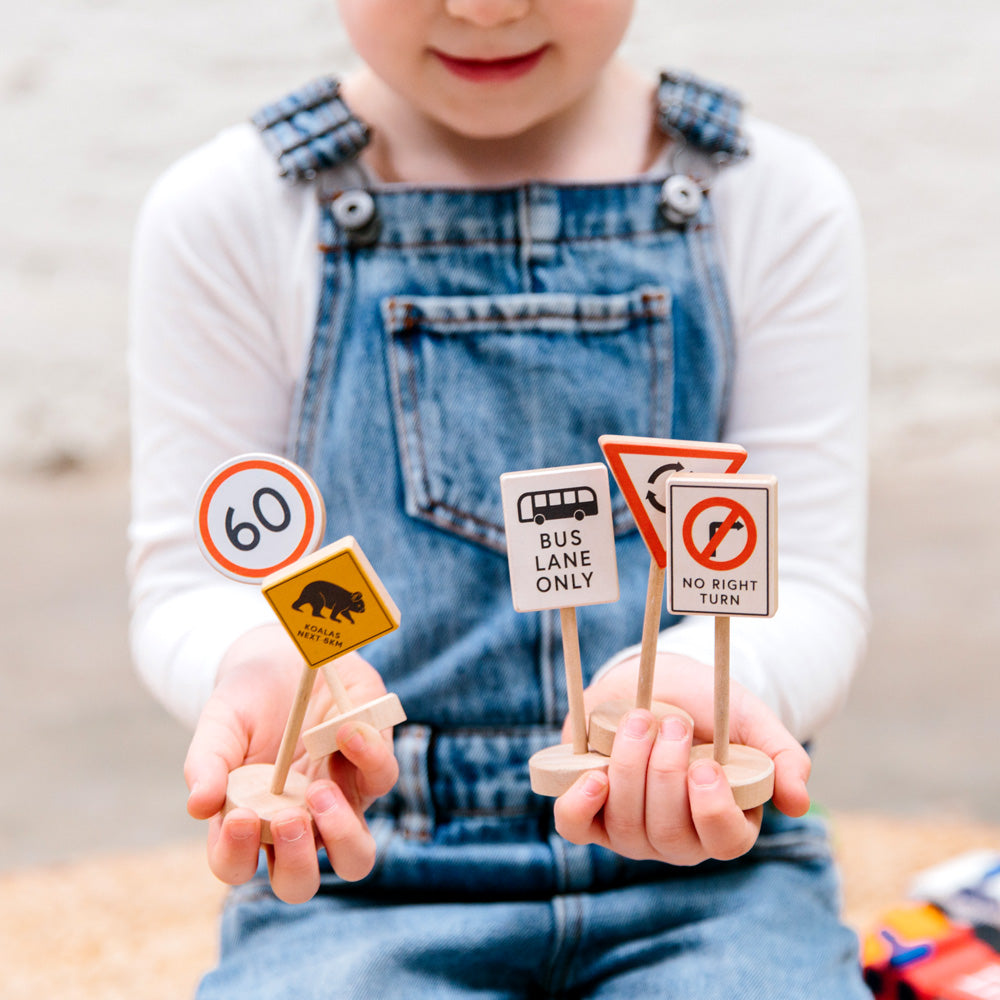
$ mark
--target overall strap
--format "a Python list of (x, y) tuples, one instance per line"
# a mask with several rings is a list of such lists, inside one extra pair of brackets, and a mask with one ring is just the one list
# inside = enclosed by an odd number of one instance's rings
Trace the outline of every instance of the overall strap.
[(324, 171), (354, 160), (371, 139), (368, 127), (354, 115), (340, 97), (338, 79), (326, 77), (314, 81), (256, 112), (251, 119), (260, 132), (267, 147), (277, 160), (281, 176), (294, 180), (311, 180)]
[(657, 91), (657, 122), (662, 131), (719, 164), (744, 159), (750, 152), (748, 141), (741, 130), (743, 103), (739, 95), (724, 87), (702, 80), (691, 74), (678, 72), (663, 72)]
[[(251, 119), (278, 163), (281, 176), (294, 180), (311, 180), (323, 171), (352, 162), (371, 139), (369, 127), (352, 113), (339, 95), (339, 81), (331, 76), (314, 81), (256, 112)], [(682, 140), (685, 146), (710, 158), (717, 164), (742, 159), (749, 154), (749, 145), (740, 127), (744, 102), (735, 92), (687, 73), (663, 72), (657, 89), (657, 119), (659, 127), (668, 135)]]

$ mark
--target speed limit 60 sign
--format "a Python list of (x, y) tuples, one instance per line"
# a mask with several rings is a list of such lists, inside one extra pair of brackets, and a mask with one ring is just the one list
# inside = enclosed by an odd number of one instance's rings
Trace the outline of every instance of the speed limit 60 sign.
[(207, 560), (224, 575), (246, 582), (257, 582), (315, 550), (322, 539), (325, 528), (325, 508), (318, 488), (304, 470), (286, 459), (266, 454), (246, 454), (227, 461), (212, 472), (203, 485), (198, 498), (196, 524), (198, 542)]
[(776, 478), (768, 475), (716, 474), (683, 474), (671, 476), (667, 485), (667, 530), (670, 555), (667, 605), (671, 613), (770, 617), (777, 609), (776, 536)]

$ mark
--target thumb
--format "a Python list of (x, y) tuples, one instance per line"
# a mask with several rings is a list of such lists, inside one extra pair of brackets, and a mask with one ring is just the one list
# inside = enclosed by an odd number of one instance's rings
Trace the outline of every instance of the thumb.
[(232, 726), (217, 715), (211, 700), (203, 712), (189, 746), (184, 765), (184, 776), (189, 789), (187, 811), (194, 819), (208, 819), (220, 811), (225, 805), (229, 773), (244, 762), (247, 752), (247, 741), (239, 737)]

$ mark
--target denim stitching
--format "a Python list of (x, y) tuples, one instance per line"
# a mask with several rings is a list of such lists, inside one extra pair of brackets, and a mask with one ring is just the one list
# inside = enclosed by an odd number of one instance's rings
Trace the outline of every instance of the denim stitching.
[(564, 321), (575, 324), (559, 330), (545, 332), (574, 334), (580, 332), (592, 335), (617, 334), (637, 320), (649, 322), (665, 318), (666, 310), (631, 310), (609, 317), (588, 317), (579, 313), (548, 313), (540, 312), (524, 317), (445, 317), (426, 319), (421, 323), (414, 321), (398, 332), (410, 334), (421, 326), (426, 335), (433, 336), (440, 327), (459, 327), (468, 326), (471, 336), (486, 332), (503, 333), (508, 330), (519, 333), (525, 328), (532, 328), (540, 321)]
[[(430, 482), (427, 477), (428, 464), (424, 444), (424, 438), (418, 403), (418, 389), (416, 381), (416, 366), (414, 342), (410, 340), (400, 346), (407, 352), (409, 359), (407, 374), (407, 385), (410, 396), (410, 406), (409, 411), (412, 420), (413, 434), (418, 453), (420, 478), (422, 482), (424, 496), (430, 500), (431, 494)], [(406, 312), (409, 316), (409, 306)]]
[[(317, 386), (327, 384), (331, 363), (327, 332), (331, 326), (330, 311), (339, 287), (335, 268), (324, 258), (322, 263), (321, 292), (317, 306), (316, 330), (323, 332), (313, 337), (309, 351), (309, 358), (299, 386), (296, 407), (289, 430), (289, 440), (295, 440), (294, 454), (296, 459), (310, 465), (309, 457), (313, 452), (315, 444), (315, 432), (319, 422), (314, 416), (324, 393), (317, 391)], [(318, 365), (315, 363), (325, 351)]]
[[(380, 237), (377, 247), (382, 249), (393, 250), (407, 249), (414, 250), (457, 248), (506, 248), (518, 246), (522, 243), (519, 239), (498, 238), (494, 239), (478, 238), (465, 240), (454, 238), (435, 240), (405, 241), (392, 241)], [(644, 239), (661, 237), (664, 233), (660, 227), (654, 229), (632, 230), (622, 233), (580, 234), (564, 237), (551, 241), (554, 245), (565, 245), (595, 243), (618, 243), (624, 238)], [(320, 249), (325, 253), (354, 252), (353, 248), (339, 244), (320, 243)]]
[[(708, 245), (715, 226), (703, 222), (692, 236), (690, 242), (693, 272), (704, 302), (715, 318), (707, 327), (718, 337), (713, 344), (717, 349), (721, 347), (721, 388), (718, 411), (720, 424), (716, 429), (720, 434), (728, 417), (733, 372), (735, 347), (733, 333), (733, 323), (724, 286), (716, 269), (710, 265), (713, 255)], [(711, 209), (706, 205), (702, 211), (710, 213)]]

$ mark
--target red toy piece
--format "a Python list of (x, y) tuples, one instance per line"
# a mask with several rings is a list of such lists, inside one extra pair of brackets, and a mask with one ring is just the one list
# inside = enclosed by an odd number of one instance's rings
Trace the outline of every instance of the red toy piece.
[(886, 914), (880, 927), (864, 939), (862, 951), (865, 979), (877, 1000), (1000, 1000), (1000, 954), (978, 937), (971, 926), (955, 923), (934, 906), (923, 902), (895, 909)]

